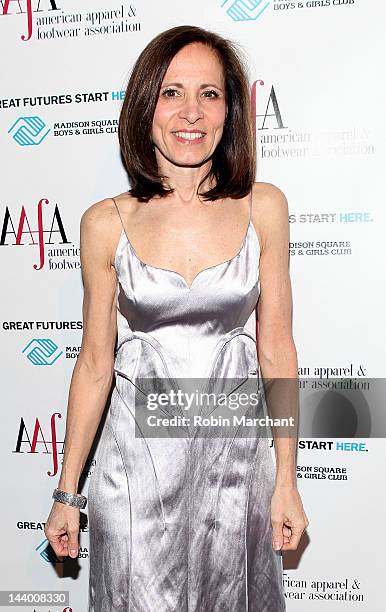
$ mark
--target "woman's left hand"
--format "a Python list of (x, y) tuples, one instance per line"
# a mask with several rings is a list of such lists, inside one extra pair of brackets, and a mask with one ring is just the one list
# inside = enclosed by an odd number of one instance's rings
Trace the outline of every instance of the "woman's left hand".
[(271, 501), (271, 520), (273, 532), (272, 536), (273, 538), (272, 543), (274, 550), (295, 550), (298, 546), (300, 539), (309, 522), (304, 510), (301, 498), (296, 486), (290, 486), (276, 485)]

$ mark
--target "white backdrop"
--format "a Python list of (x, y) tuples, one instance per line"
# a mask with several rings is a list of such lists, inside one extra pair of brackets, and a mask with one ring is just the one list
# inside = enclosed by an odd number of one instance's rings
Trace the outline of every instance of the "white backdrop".
[[(255, 0), (225, 0), (103, 2), (99, 0), (32, 0), (29, 24), (27, 0), (0, 0), (0, 105), (2, 316), (2, 418), (1, 437), (2, 491), (2, 537), (1, 590), (68, 590), (70, 605), (7, 607), (14, 610), (86, 612), (88, 577), (88, 527), (81, 530), (79, 559), (53, 564), (42, 526), (50, 510), (62, 459), (68, 389), (82, 334), (82, 289), (79, 259), (79, 222), (82, 212), (94, 202), (129, 188), (119, 154), (117, 121), (129, 70), (146, 43), (162, 30), (184, 23), (206, 27), (240, 43), (250, 66), (251, 94), (255, 108), (259, 180), (277, 184), (289, 199), (291, 240), (290, 263), (294, 304), (294, 336), (302, 375), (312, 377), (322, 368), (339, 377), (342, 373), (334, 368), (352, 368), (352, 376), (383, 377), (385, 361), (384, 204), (385, 83), (384, 73), (386, 9), (382, 0), (265, 1)], [(382, 439), (361, 439), (360, 451), (349, 445), (342, 451), (334, 438), (307, 447), (307, 440), (300, 440), (298, 456), (299, 486), (310, 525), (298, 551), (284, 554), (284, 583), (289, 612), (337, 611), (352, 608), (374, 612), (384, 611), (383, 517), (386, 498), (384, 487), (385, 446)], [(317, 468), (342, 467), (344, 478), (321, 478)], [(93, 469), (92, 456), (85, 470), (84, 495)]]

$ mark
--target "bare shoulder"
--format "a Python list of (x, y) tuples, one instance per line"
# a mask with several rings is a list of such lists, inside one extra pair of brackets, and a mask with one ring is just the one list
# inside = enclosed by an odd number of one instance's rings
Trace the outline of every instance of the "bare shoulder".
[[(122, 228), (121, 222), (118, 214), (116, 206), (112, 198), (105, 198), (90, 205), (83, 213), (80, 220), (81, 258), (86, 259), (91, 253), (95, 260), (103, 261), (110, 266), (114, 264), (114, 257)], [(136, 200), (126, 193), (122, 193), (114, 196), (121, 214), (126, 216), (130, 208), (135, 204)]]
[(254, 182), (252, 190), (252, 218), (258, 233), (261, 245), (264, 249), (274, 236), (281, 235), (284, 240), (287, 239), (288, 231), (288, 201), (283, 191), (277, 186), (271, 183), (263, 182)]
[(253, 210), (258, 215), (264, 213), (264, 216), (277, 215), (288, 215), (288, 202), (286, 197), (282, 190), (277, 186), (271, 183), (263, 182), (254, 182), (252, 190)]
[[(127, 191), (114, 196), (115, 201), (121, 215), (121, 216), (129, 219), (131, 215), (135, 213), (141, 205), (136, 197), (134, 197)], [(112, 199), (110, 199), (113, 209), (113, 213), (118, 217), (117, 209)]]

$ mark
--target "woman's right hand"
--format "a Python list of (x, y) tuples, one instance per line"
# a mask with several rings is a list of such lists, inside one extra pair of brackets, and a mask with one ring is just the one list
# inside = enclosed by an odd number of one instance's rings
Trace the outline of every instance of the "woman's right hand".
[(45, 534), (50, 544), (60, 561), (63, 561), (66, 556), (74, 558), (78, 557), (79, 547), (78, 539), (80, 520), (80, 509), (54, 500), (52, 508), (44, 528)]

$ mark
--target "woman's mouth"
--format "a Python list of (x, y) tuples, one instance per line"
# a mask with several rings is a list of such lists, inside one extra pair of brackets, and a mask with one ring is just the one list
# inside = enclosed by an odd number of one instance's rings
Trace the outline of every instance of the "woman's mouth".
[(203, 132), (197, 131), (199, 132), (194, 132), (176, 131), (178, 132), (173, 132), (173, 134), (176, 138), (178, 142), (191, 143), (195, 144), (201, 142), (206, 134)]

